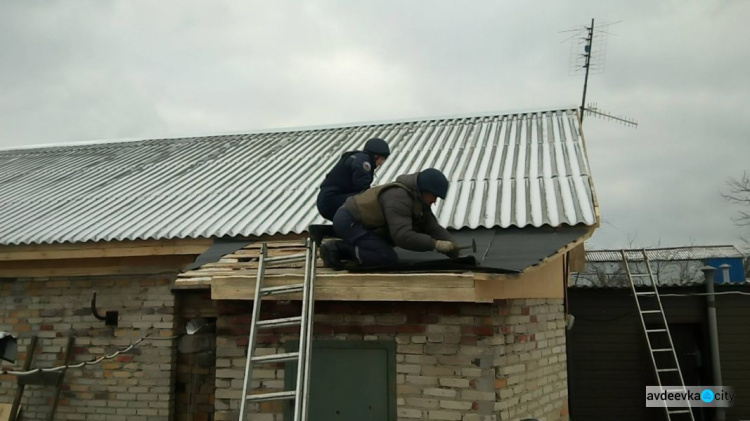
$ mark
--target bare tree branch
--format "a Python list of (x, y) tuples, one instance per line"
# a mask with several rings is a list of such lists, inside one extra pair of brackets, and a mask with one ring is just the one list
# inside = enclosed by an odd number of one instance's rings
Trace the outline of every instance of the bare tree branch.
[(739, 205), (738, 216), (732, 219), (737, 226), (750, 226), (750, 173), (744, 172), (742, 176), (738, 179), (734, 178), (730, 178), (727, 182), (728, 192), (720, 192), (721, 196), (727, 201), (735, 205)]

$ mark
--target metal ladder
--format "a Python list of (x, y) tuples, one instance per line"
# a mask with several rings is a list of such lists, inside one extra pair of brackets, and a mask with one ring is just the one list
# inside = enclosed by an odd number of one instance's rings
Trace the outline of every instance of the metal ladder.
[[(685, 391), (686, 389), (679, 363), (659, 294), (656, 281), (645, 248), (637, 251), (621, 250), (622, 259), (635, 300), (645, 336), (658, 385), (668, 391)], [(667, 418), (670, 421), (674, 419), (695, 421), (689, 402), (687, 408), (675, 408), (665, 407)], [(642, 260), (647, 269), (647, 273), (632, 273), (630, 264), (634, 264)], [(637, 290), (634, 278), (646, 278), (642, 286), (649, 290)], [(650, 328), (647, 326), (646, 317), (656, 316), (651, 319), (649, 324), (658, 326)], [(654, 349), (653, 341), (667, 345)], [(628, 257), (628, 252), (636, 260), (631, 262)], [(660, 358), (664, 354), (668, 358)]]
[[(314, 308), (314, 284), (316, 273), (316, 254), (317, 244), (308, 238), (305, 245), (306, 253), (277, 257), (267, 257), (267, 243), (262, 243), (259, 258), (251, 324), (240, 411), (240, 420), (245, 421), (247, 416), (248, 403), (283, 400), (294, 400), (293, 421), (306, 421), (309, 405), (310, 362)], [(286, 362), (297, 361), (297, 378), (295, 390), (247, 395), (252, 381), (253, 366), (257, 364)], [(257, 334), (260, 329), (267, 329), (300, 325), (299, 351), (259, 356), (255, 356)], [(284, 294), (293, 294), (302, 292), (302, 315), (277, 319), (259, 320), (261, 309), (262, 297)], [(274, 264), (299, 262), (305, 261), (304, 283), (284, 286), (264, 287), (264, 277), (266, 266)]]

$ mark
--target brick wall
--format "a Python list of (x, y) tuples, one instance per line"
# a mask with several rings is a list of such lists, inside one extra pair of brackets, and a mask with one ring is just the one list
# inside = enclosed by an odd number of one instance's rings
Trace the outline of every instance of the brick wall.
[[(35, 365), (46, 367), (60, 365), (68, 334), (76, 336), (73, 362), (88, 361), (126, 346), (149, 330), (155, 336), (167, 337), (181, 331), (185, 320), (197, 316), (217, 317), (216, 367), (193, 369), (194, 388), (188, 389), (190, 357), (176, 355), (174, 340), (147, 342), (125, 355), (98, 365), (69, 370), (55, 419), (65, 420), (192, 419), (209, 419), (215, 409), (215, 420), (237, 419), (252, 304), (247, 301), (211, 301), (206, 293), (182, 293), (178, 308), (169, 287), (170, 276), (8, 280), (0, 282), (0, 329), (20, 335), (18, 367), (22, 364), (25, 349), (33, 333), (40, 337)], [(399, 419), (460, 420), (464, 421), (517, 420), (529, 416), (548, 421), (567, 419), (566, 359), (562, 300), (509, 300), (488, 304), (429, 303), (355, 303), (317, 302), (315, 336), (322, 340), (389, 340), (397, 343), (397, 409)], [(42, 419), (48, 410), (54, 388), (28, 387), (24, 396), (25, 419)], [(296, 327), (279, 329), (258, 336), (264, 353), (281, 352), (286, 341), (296, 339)], [(254, 370), (259, 379), (252, 387), (275, 391), (283, 388), (283, 364)], [(88, 311), (93, 287), (97, 287), (99, 311), (119, 310), (120, 327), (108, 328)], [(297, 302), (264, 303), (264, 318), (300, 314)], [(255, 421), (281, 420), (280, 404), (273, 402), (252, 406)], [(12, 403), (16, 378), (4, 375), (0, 380), (0, 402)], [(179, 409), (173, 405), (173, 376), (183, 385), (175, 394)]]
[[(169, 287), (172, 277), (163, 276), (91, 277), (0, 280), (0, 330), (12, 332), (19, 336), (19, 357), (14, 367), (3, 361), (3, 367), (21, 368), (25, 355), (25, 350), (33, 334), (39, 338), (33, 367), (50, 367), (62, 364), (64, 350), (69, 334), (76, 338), (71, 363), (91, 360), (125, 347), (147, 332), (156, 337), (168, 337), (174, 335), (174, 298)], [(58, 405), (55, 420), (169, 420), (172, 409), (172, 375), (175, 359), (175, 341), (171, 340), (144, 341), (130, 352), (97, 365), (68, 370)], [(23, 402), (24, 419), (45, 419), (53, 396), (54, 387), (26, 386)], [(119, 327), (111, 328), (92, 316), (90, 310), (91, 293), (97, 291), (97, 305), (100, 313), (110, 310), (119, 311)], [(16, 390), (15, 376), (0, 376), (0, 403), (11, 403)]]
[[(427, 303), (316, 303), (315, 339), (328, 340), (391, 340), (397, 343), (397, 412), (400, 420), (456, 420), (467, 421), (516, 420), (531, 416), (546, 421), (567, 419), (567, 391), (564, 324), (562, 300), (507, 300), (489, 304)], [(235, 420), (238, 413), (252, 303), (244, 301), (221, 301), (216, 304), (218, 314), (216, 389), (215, 398), (216, 420)], [(259, 353), (283, 353), (285, 341), (296, 339), (297, 327), (277, 329), (258, 336)], [(283, 364), (256, 368), (252, 387), (267, 392), (283, 389)], [(298, 315), (300, 311), (298, 302), (264, 303), (262, 318)], [(281, 421), (280, 404), (273, 402), (251, 405), (254, 421)]]

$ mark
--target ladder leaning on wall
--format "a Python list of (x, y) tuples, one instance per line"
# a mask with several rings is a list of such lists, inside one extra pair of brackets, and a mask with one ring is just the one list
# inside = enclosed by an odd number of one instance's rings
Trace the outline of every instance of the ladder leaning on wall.
[[(629, 281), (645, 337), (658, 386), (662, 387), (669, 391), (685, 391), (686, 387), (661, 301), (657, 285), (646, 250), (621, 250), (623, 265)], [(688, 408), (665, 407), (667, 420), (686, 420), (695, 421), (693, 414), (688, 402)], [(637, 262), (643, 262), (646, 272), (639, 272), (630, 269), (636, 269)], [(643, 279), (643, 282), (635, 282), (635, 279)]]
[[(312, 329), (314, 313), (314, 284), (316, 273), (316, 263), (317, 243), (307, 238), (304, 253), (286, 256), (274, 257), (267, 257), (268, 250), (266, 243), (262, 243), (258, 263), (251, 324), (240, 411), (240, 420), (245, 421), (247, 418), (248, 404), (267, 401), (294, 400), (293, 421), (306, 421), (309, 405), (310, 364), (311, 356)], [(297, 376), (294, 390), (248, 395), (252, 382), (253, 366), (257, 364), (287, 362), (297, 361)], [(255, 356), (257, 335), (260, 329), (266, 329), (300, 325), (299, 351), (259, 356)], [(295, 294), (302, 292), (302, 315), (276, 319), (260, 320), (262, 298), (270, 295)], [(269, 265), (284, 263), (285, 264), (305, 261), (304, 279), (303, 283), (284, 286), (264, 287), (265, 268)]]

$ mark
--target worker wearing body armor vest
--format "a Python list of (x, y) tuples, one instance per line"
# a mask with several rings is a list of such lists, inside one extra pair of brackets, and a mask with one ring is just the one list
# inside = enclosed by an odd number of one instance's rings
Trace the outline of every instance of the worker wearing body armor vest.
[(341, 239), (321, 244), (321, 255), (326, 267), (340, 269), (346, 260), (352, 260), (364, 266), (386, 266), (396, 264), (398, 259), (394, 246), (414, 251), (438, 251), (453, 258), (458, 256), (456, 246), (447, 230), (440, 226), (430, 207), (438, 197), (444, 199), (448, 191), (449, 183), (445, 176), (439, 170), (430, 168), (418, 173), (398, 176), (396, 182), (373, 187), (358, 195), (349, 198), (333, 217), (333, 229)]
[(325, 219), (332, 221), (337, 210), (343, 205), (347, 198), (362, 192), (370, 187), (372, 183), (375, 169), (382, 165), (385, 160), (390, 154), (389, 146), (383, 139), (373, 138), (366, 142), (363, 151), (352, 151), (344, 153), (326, 176), (321, 186), (317, 199), (317, 207), (319, 212)]

